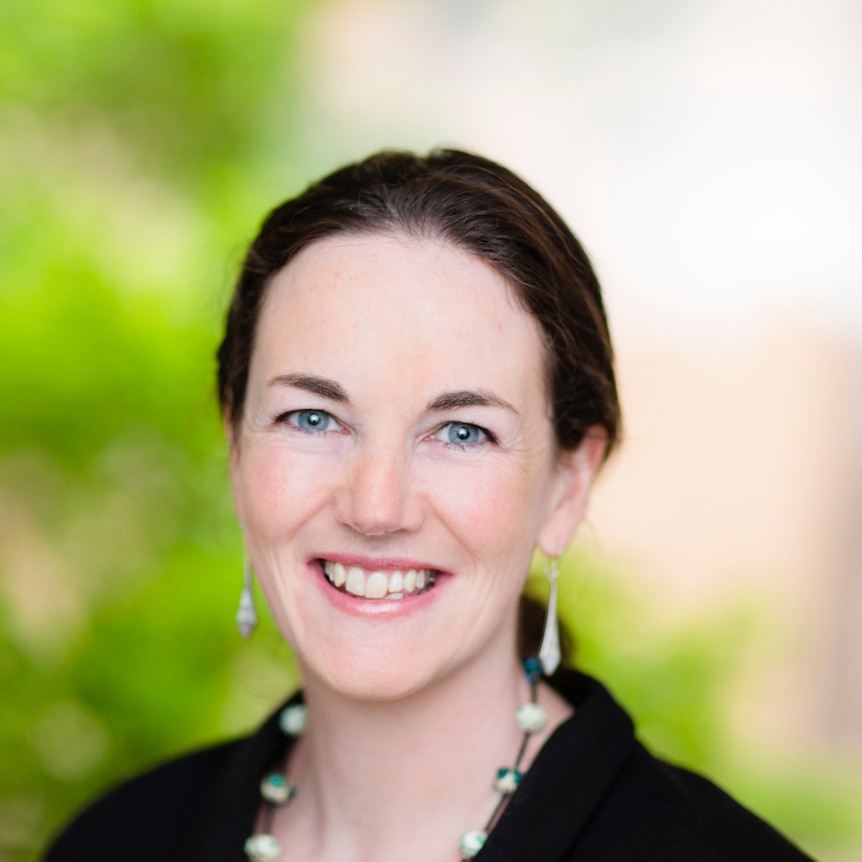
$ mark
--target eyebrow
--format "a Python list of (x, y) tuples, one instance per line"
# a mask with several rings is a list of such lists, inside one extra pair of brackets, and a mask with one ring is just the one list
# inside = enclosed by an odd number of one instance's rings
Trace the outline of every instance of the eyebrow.
[[(518, 415), (517, 409), (504, 399), (490, 392), (482, 391), (460, 390), (439, 394), (426, 405), (426, 411), (444, 411), (473, 406), (494, 406), (506, 409)], [(336, 381), (312, 375), (296, 373), (289, 373), (276, 376), (267, 382), (269, 386), (288, 386), (307, 391), (336, 402), (349, 404), (350, 400), (344, 389)]]
[(473, 406), (494, 406), (504, 408), (518, 415), (517, 409), (504, 399), (492, 393), (484, 391), (464, 391), (445, 392), (431, 400), (425, 408), (429, 411), (444, 411)]
[(351, 401), (344, 389), (335, 381), (311, 375), (294, 373), (290, 373), (277, 376), (268, 381), (268, 386), (280, 385), (289, 386), (310, 392), (333, 401), (347, 404)]

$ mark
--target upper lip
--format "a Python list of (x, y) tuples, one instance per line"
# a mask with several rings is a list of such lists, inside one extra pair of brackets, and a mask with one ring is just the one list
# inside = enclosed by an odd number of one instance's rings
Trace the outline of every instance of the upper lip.
[(414, 559), (398, 557), (368, 557), (346, 554), (329, 553), (319, 555), (316, 559), (326, 560), (334, 562), (339, 562), (347, 566), (356, 566), (368, 571), (392, 571), (399, 570), (403, 571), (411, 569), (418, 570), (441, 571), (438, 567), (427, 562)]

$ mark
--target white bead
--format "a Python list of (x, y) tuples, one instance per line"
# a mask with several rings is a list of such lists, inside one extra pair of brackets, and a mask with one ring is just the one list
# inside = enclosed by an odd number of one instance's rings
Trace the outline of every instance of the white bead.
[(547, 713), (543, 707), (536, 703), (529, 702), (520, 706), (517, 711), (517, 720), (518, 726), (524, 733), (536, 733), (542, 730), (546, 726), (548, 719)]
[(279, 718), (279, 725), (283, 733), (292, 737), (296, 737), (301, 736), (307, 727), (308, 719), (307, 709), (304, 704), (294, 704), (283, 709)]
[(481, 830), (471, 830), (463, 834), (460, 839), (459, 848), (464, 857), (470, 858), (474, 857), (483, 847), (487, 839), (487, 834)]
[(249, 859), (255, 862), (273, 862), (278, 859), (281, 854), (281, 845), (274, 836), (264, 833), (251, 836), (247, 839), (244, 846), (244, 850)]

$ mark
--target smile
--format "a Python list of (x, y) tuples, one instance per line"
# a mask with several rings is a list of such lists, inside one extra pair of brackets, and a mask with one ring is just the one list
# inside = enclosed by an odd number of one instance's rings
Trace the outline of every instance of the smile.
[(359, 598), (396, 600), (418, 595), (431, 589), (435, 582), (435, 571), (428, 569), (414, 569), (383, 571), (377, 570), (368, 570), (358, 566), (323, 560), (323, 571), (329, 583), (340, 591)]

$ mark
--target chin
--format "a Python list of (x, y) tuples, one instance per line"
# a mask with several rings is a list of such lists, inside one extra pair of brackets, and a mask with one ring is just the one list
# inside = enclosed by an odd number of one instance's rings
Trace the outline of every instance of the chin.
[(303, 658), (298, 659), (306, 683), (316, 680), (343, 697), (364, 701), (389, 702), (406, 698), (422, 690), (432, 683), (436, 675), (430, 667), (419, 667), (404, 654), (394, 662), (391, 651), (361, 651), (354, 648), (346, 651), (337, 651), (310, 662)]

